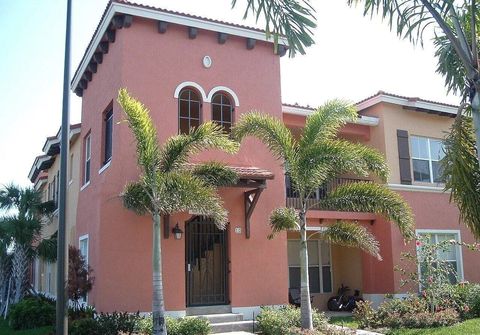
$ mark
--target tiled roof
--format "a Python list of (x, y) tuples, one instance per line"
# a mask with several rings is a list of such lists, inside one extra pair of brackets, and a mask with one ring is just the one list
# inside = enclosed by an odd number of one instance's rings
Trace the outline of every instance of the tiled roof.
[[(237, 173), (240, 178), (245, 179), (273, 179), (275, 175), (271, 172), (267, 170), (256, 167), (248, 166), (249, 167), (242, 166), (244, 167), (238, 166), (227, 166), (230, 168), (235, 172)], [(199, 163), (187, 163), (186, 165), (189, 167), (194, 168), (194, 167), (199, 165)]]
[(444, 106), (458, 108), (458, 106), (457, 105), (449, 104), (441, 102), (430, 100), (424, 99), (417, 97), (409, 97), (390, 93), (380, 90), (375, 94), (364, 99), (356, 103), (357, 105), (378, 96), (384, 95), (397, 98), (404, 99), (411, 101), (417, 101), (430, 103)]
[(184, 16), (190, 18), (199, 19), (205, 21), (217, 23), (227, 25), (234, 27), (252, 30), (260, 32), (265, 33), (265, 30), (249, 26), (237, 24), (229, 22), (218, 20), (186, 13), (177, 11), (169, 10), (163, 8), (147, 5), (141, 4), (134, 2), (123, 0), (111, 0), (111, 2), (135, 6), (140, 8), (151, 9), (167, 13)]

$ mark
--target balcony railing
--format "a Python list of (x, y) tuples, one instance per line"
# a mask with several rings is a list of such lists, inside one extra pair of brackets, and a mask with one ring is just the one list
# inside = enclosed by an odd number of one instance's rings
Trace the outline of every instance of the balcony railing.
[[(373, 182), (372, 180), (357, 178), (347, 178), (342, 177), (340, 178), (336, 178), (332, 181), (320, 187), (307, 201), (309, 209), (319, 209), (318, 204), (319, 200), (324, 199), (326, 195), (338, 187), (344, 185), (357, 182)], [(301, 208), (301, 203), (297, 193), (292, 187), (288, 175), (286, 178), (286, 207)]]

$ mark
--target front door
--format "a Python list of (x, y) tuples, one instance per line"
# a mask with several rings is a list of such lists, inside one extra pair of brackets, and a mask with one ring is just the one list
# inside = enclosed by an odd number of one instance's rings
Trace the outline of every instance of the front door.
[(226, 230), (219, 230), (211, 219), (196, 217), (186, 223), (186, 276), (187, 306), (219, 305), (228, 304), (228, 294), (227, 237)]

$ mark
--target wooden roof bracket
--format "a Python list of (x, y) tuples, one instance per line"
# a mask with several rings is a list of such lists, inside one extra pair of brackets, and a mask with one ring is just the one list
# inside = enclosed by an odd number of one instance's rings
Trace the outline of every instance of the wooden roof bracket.
[(260, 186), (262, 187), (255, 188), (255, 189), (244, 192), (245, 214), (245, 236), (248, 240), (250, 237), (250, 219), (252, 215), (261, 194), (265, 187), (266, 186)]

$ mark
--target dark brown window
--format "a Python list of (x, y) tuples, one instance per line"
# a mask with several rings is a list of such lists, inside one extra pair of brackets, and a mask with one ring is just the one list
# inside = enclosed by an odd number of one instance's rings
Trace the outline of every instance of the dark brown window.
[(225, 132), (229, 133), (232, 125), (233, 119), (233, 112), (234, 110), (229, 98), (224, 93), (215, 94), (212, 100), (212, 120), (216, 122), (223, 127)]
[(105, 113), (104, 118), (104, 160), (103, 164), (106, 164), (111, 160), (112, 156), (112, 152), (113, 130), (113, 109), (110, 109)]
[(188, 134), (191, 128), (197, 128), (200, 124), (201, 106), (201, 102), (197, 93), (191, 89), (185, 89), (180, 93), (179, 100), (179, 134)]

